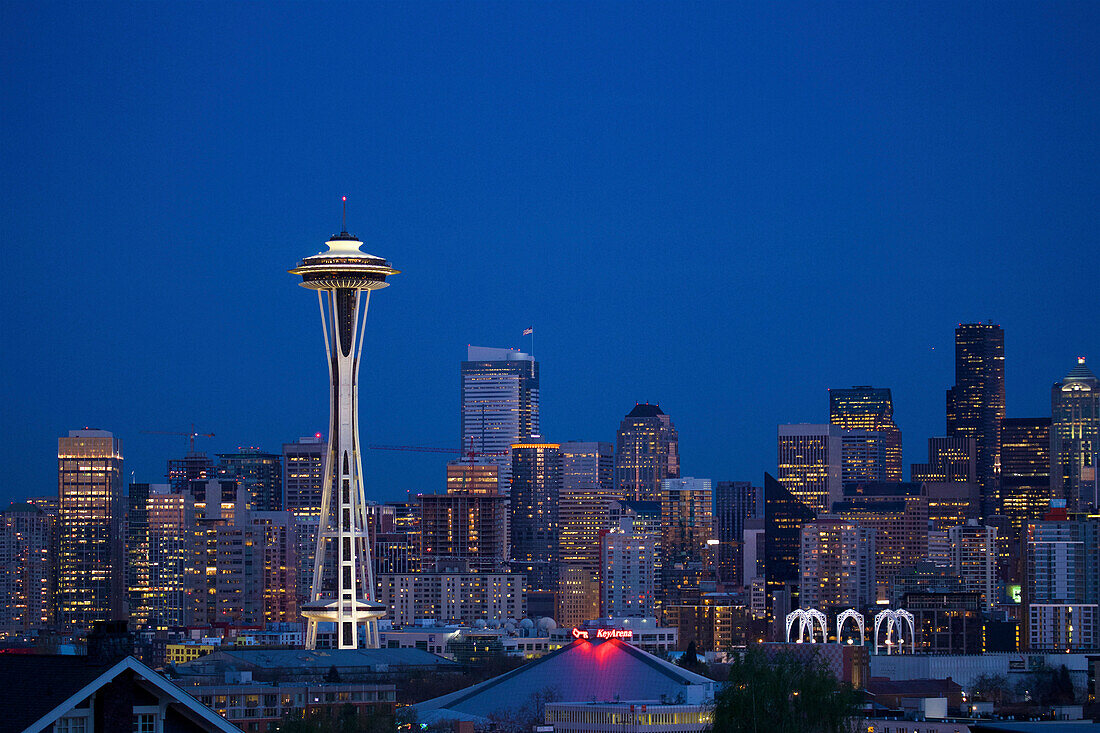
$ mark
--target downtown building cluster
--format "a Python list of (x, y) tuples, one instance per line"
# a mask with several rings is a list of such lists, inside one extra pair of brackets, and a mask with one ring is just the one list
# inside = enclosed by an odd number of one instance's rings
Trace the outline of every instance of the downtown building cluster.
[[(678, 645), (719, 651), (763, 640), (786, 641), (786, 616), (799, 608), (825, 611), (906, 609), (915, 616), (915, 648), (926, 652), (971, 653), (992, 650), (1080, 651), (1100, 649), (1100, 538), (1095, 461), (1100, 415), (1100, 387), (1083, 360), (1052, 387), (1050, 416), (1006, 417), (1003, 330), (987, 322), (957, 327), (955, 384), (946, 394), (945, 435), (928, 437), (928, 462), (911, 465), (904, 481), (902, 442), (889, 389), (863, 386), (829, 390), (827, 424), (778, 426), (776, 474), (765, 473), (762, 482), (684, 476), (675, 424), (657, 404), (636, 403), (622, 419), (614, 440), (554, 441), (541, 433), (539, 362), (519, 350), (470, 347), (460, 366), (460, 445), (440, 472), (440, 490), (366, 507), (374, 598), (386, 607), (388, 636), (429, 623), (558, 637), (601, 620), (668, 630)], [(95, 621), (124, 619), (148, 639), (207, 638), (227, 629), (273, 643), (301, 644), (301, 612), (310, 600), (325, 472), (326, 440), (319, 434), (286, 443), (278, 453), (248, 447), (210, 457), (194, 450), (167, 462), (165, 483), (124, 483), (122, 440), (103, 430), (74, 430), (58, 441), (58, 493), (13, 505), (0, 514), (0, 632), (8, 638), (87, 632)]]

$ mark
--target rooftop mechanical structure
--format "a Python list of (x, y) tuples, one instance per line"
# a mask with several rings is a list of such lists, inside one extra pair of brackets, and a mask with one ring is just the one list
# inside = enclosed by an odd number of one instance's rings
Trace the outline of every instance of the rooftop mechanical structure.
[(317, 291), (330, 378), (330, 422), (320, 518), (310, 599), (301, 609), (307, 621), (306, 649), (316, 649), (319, 622), (335, 623), (335, 647), (342, 649), (359, 649), (358, 625), (366, 626), (365, 648), (379, 647), (378, 620), (385, 615), (386, 605), (377, 602), (369, 546), (358, 427), (358, 378), (364, 325), (371, 291), (387, 287), (387, 277), (399, 273), (384, 259), (361, 251), (362, 242), (345, 230), (327, 241), (327, 251), (303, 259), (289, 273), (302, 276), (301, 286)]

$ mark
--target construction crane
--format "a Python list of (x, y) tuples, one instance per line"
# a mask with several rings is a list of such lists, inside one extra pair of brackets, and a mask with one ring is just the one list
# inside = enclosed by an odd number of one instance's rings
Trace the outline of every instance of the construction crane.
[(194, 424), (192, 424), (190, 432), (161, 431), (147, 430), (139, 431), (143, 434), (169, 435), (189, 438), (189, 453), (195, 454), (195, 437), (215, 437), (214, 433), (202, 433), (196, 432)]

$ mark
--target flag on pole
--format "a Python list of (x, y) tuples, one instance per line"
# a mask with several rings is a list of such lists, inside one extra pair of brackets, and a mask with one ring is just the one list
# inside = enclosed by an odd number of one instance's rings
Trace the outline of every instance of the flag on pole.
[(525, 329), (524, 330), (522, 334), (524, 336), (529, 335), (533, 335), (534, 331), (533, 327), (529, 327)]

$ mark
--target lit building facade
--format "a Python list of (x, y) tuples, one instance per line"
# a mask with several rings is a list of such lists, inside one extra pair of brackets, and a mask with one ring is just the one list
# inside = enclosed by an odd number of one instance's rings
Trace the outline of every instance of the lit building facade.
[(466, 361), (461, 362), (460, 373), (461, 399), (461, 451), (485, 455), (498, 465), (500, 486), (506, 490), (510, 483), (512, 467), (510, 449), (513, 444), (528, 442), (540, 433), (539, 388), (539, 364), (532, 355), (509, 349), (468, 346)]
[(528, 591), (555, 591), (557, 586), (559, 558), (558, 536), (560, 531), (559, 503), (562, 481), (562, 468), (560, 443), (518, 443), (510, 446), (512, 459), (510, 506), (510, 528), (513, 569), (527, 575)]
[(803, 608), (829, 609), (866, 608), (874, 604), (877, 598), (877, 586), (875, 568), (875, 552), (876, 532), (874, 528), (862, 526), (856, 522), (829, 516), (824, 516), (801, 526), (800, 571), (800, 603)]
[(947, 436), (975, 438), (977, 482), (982, 490), (982, 518), (995, 514), (998, 504), (998, 478), (1000, 470), (1000, 436), (1001, 422), (1005, 417), (1004, 333), (1000, 326), (992, 323), (958, 324), (955, 333), (955, 385), (946, 393)]
[(830, 389), (830, 425), (849, 431), (863, 431), (880, 434), (873, 455), (875, 462), (867, 465), (862, 476), (844, 480), (869, 480), (902, 481), (902, 435), (893, 418), (892, 394), (890, 388), (876, 388), (869, 386), (855, 386), (847, 389)]
[(910, 567), (928, 554), (928, 518), (927, 499), (922, 493), (920, 484), (901, 482), (873, 482), (864, 484), (847, 484), (844, 489), (844, 500), (833, 504), (833, 514), (875, 530), (875, 569), (879, 598), (886, 598), (893, 578), (902, 569)]
[(1052, 440), (1051, 465), (1051, 478), (1055, 496), (1065, 500), (1068, 509), (1081, 511), (1098, 506), (1097, 453), (1100, 448), (1100, 383), (1086, 365), (1084, 357), (1079, 357), (1077, 365), (1062, 381), (1054, 384), (1051, 392), (1052, 414), (1051, 436)]
[(839, 498), (841, 489), (842, 429), (826, 425), (797, 424), (798, 425), (779, 425), (777, 442), (778, 450), (778, 481), (789, 493), (816, 513), (826, 512), (831, 502)]
[(53, 617), (53, 565), (51, 557), (53, 522), (43, 509), (30, 504), (14, 504), (0, 512), (0, 637), (16, 636), (49, 625)]
[(994, 527), (984, 526), (973, 520), (969, 523), (949, 530), (948, 535), (951, 546), (952, 568), (960, 578), (964, 591), (977, 593), (985, 612), (990, 612), (997, 600), (996, 551), (997, 531)]
[(106, 430), (69, 430), (69, 436), (59, 438), (58, 450), (60, 514), (59, 518), (58, 621), (62, 626), (89, 629), (94, 621), (118, 619), (124, 616), (125, 597), (123, 517), (124, 513), (122, 475), (123, 461), (121, 441)]
[(1049, 508), (1051, 495), (1050, 469), (1051, 461), (1051, 418), (1007, 418), (1002, 421), (1001, 440), (1001, 505), (999, 513), (1011, 519), (1013, 528), (1018, 534), (1027, 522), (1040, 519)]
[(463, 562), (472, 572), (502, 572), (506, 570), (509, 558), (507, 497), (499, 494), (473, 493), (465, 489), (449, 488), (446, 495), (420, 495), (420, 558), (426, 569), (438, 562)]
[(174, 492), (168, 485), (146, 484), (130, 484), (127, 544), (130, 576), (128, 587), (130, 622), (133, 629), (164, 630), (185, 625), (187, 618), (188, 565), (193, 558), (193, 545), (195, 528), (194, 501), (190, 491)]
[(559, 496), (559, 576), (556, 620), (561, 626), (574, 625), (599, 616), (601, 572), (602, 568), (600, 537), (611, 528), (612, 506), (620, 499), (613, 481), (614, 455), (612, 444), (605, 442), (568, 442), (561, 444), (562, 468), (562, 486)]
[(319, 433), (312, 436), (301, 437), (295, 443), (283, 443), (282, 448), (282, 484), (285, 498), (283, 508), (294, 513), (298, 517), (316, 517), (320, 515), (325, 469), (326, 439)]
[(601, 601), (600, 615), (619, 617), (655, 617), (657, 613), (657, 590), (658, 534), (641, 529), (630, 515), (623, 515), (617, 526), (600, 538), (602, 574), (600, 587)]
[(1100, 521), (1069, 516), (1064, 508), (1054, 508), (1043, 519), (1028, 523), (1026, 530), (1026, 582), (1024, 588), (1025, 624), (1021, 640), (1029, 651), (1065, 651), (1092, 650), (1100, 647), (1100, 619), (1098, 615), (1100, 564)]
[(618, 430), (615, 451), (615, 478), (616, 492), (625, 498), (647, 501), (660, 501), (660, 484), (663, 479), (680, 477), (680, 467), (677, 432), (669, 417), (656, 404), (638, 403), (623, 419)]
[(911, 464), (911, 482), (927, 482), (950, 483), (960, 482), (977, 484), (976, 439), (971, 437), (959, 437), (936, 437), (928, 439), (928, 462), (921, 464)]
[(501, 486), (499, 479), (499, 466), (489, 458), (474, 457), (448, 462), (446, 469), (446, 491), (450, 494), (460, 493), (466, 495), (490, 495), (507, 494), (507, 486)]
[(885, 434), (866, 430), (845, 430), (842, 436), (841, 473), (842, 482), (855, 481), (887, 481), (886, 467), (887, 445)]
[(431, 619), (446, 623), (472, 624), (478, 620), (494, 620), (521, 619), (526, 616), (525, 578), (522, 574), (498, 573), (422, 572), (409, 574), (385, 574), (378, 577), (379, 600), (387, 606), (388, 614), (395, 626), (413, 626), (420, 619)]
[(219, 478), (235, 480), (248, 489), (250, 496), (250, 504), (256, 511), (279, 511), (283, 509), (282, 464), (282, 456), (266, 452), (254, 447), (240, 447), (236, 453), (218, 454), (217, 474)]
[(203, 452), (188, 452), (183, 459), (170, 459), (167, 463), (167, 474), (169, 486), (173, 492), (184, 492), (190, 485), (191, 481), (199, 480), (204, 481), (216, 478), (216, 468), (214, 462)]

